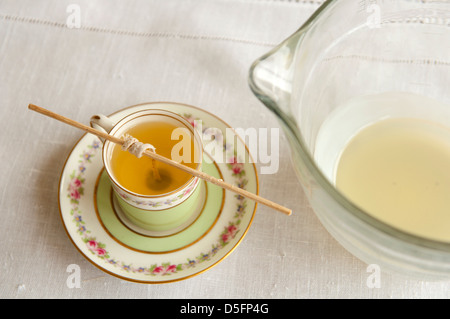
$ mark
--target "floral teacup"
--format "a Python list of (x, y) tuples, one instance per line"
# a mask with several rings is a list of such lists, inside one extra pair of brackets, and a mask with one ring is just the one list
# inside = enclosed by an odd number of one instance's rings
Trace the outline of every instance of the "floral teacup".
[[(111, 183), (113, 190), (121, 209), (131, 222), (145, 229), (155, 231), (165, 231), (176, 228), (184, 223), (192, 213), (193, 210), (178, 206), (189, 198), (199, 196), (198, 186), (200, 181), (198, 177), (193, 176), (184, 184), (180, 187), (172, 191), (161, 194), (153, 195), (145, 195), (134, 192), (128, 189), (119, 183), (112, 169), (111, 157), (116, 144), (106, 140), (103, 145), (103, 163)], [(201, 139), (197, 131), (186, 119), (179, 115), (165, 110), (151, 109), (140, 111), (130, 114), (116, 122), (105, 116), (100, 114), (91, 117), (91, 126), (104, 131), (115, 137), (123, 138), (124, 133), (135, 126), (156, 120), (169, 121), (178, 127), (189, 130), (193, 138), (196, 163), (196, 169), (201, 169), (202, 156), (203, 148)], [(195, 203), (195, 199), (189, 201)]]

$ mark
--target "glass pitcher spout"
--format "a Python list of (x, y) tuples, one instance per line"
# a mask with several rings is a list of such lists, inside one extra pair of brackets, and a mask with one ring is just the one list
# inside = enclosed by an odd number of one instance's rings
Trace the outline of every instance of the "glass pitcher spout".
[(270, 110), (275, 114), (283, 130), (291, 148), (291, 155), (299, 160), (295, 161), (302, 164), (294, 167), (301, 181), (308, 181), (312, 179), (304, 173), (307, 171), (303, 163), (308, 162), (308, 155), (305, 147), (297, 147), (302, 144), (302, 139), (298, 123), (295, 115), (292, 109), (296, 93), (294, 92), (296, 79), (298, 76), (298, 65), (301, 58), (299, 52), (302, 40), (306, 31), (308, 22), (279, 45), (263, 56), (254, 62), (249, 71), (249, 86), (255, 96)]
[(302, 34), (302, 32), (298, 31), (271, 51), (253, 63), (250, 69), (249, 76), (249, 85), (253, 93), (266, 107), (276, 114), (279, 119), (289, 125), (295, 125), (292, 118), (290, 110), (290, 104), (292, 91), (294, 72), (294, 62), (295, 52)]
[(276, 47), (266, 54), (254, 62), (249, 71), (249, 85), (253, 93), (266, 107), (276, 114), (279, 119), (293, 131), (297, 131), (297, 122), (293, 113), (292, 115), (292, 97), (295, 78), (298, 77), (299, 70), (295, 70), (298, 66), (302, 64), (302, 57), (307, 56), (307, 50), (302, 47), (303, 38), (319, 15), (323, 12), (325, 8), (333, 4), (336, 0), (329, 0), (324, 2), (302, 26), (298, 30)]

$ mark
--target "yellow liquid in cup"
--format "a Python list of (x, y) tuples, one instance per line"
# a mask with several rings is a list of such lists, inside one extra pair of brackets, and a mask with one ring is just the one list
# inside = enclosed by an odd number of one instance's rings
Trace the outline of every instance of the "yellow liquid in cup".
[[(167, 164), (157, 161), (153, 161), (150, 157), (144, 156), (138, 158), (127, 151), (123, 151), (119, 145), (115, 145), (111, 157), (111, 169), (114, 177), (119, 184), (129, 191), (143, 195), (161, 195), (178, 189), (186, 184), (193, 176)], [(124, 134), (128, 134), (134, 137), (143, 143), (148, 143), (152, 145), (156, 148), (156, 153), (165, 157), (171, 159), (172, 149), (177, 143), (183, 143), (183, 145), (190, 145), (191, 160), (181, 163), (187, 166), (195, 169), (199, 163), (195, 163), (194, 138), (192, 133), (190, 141), (172, 140), (172, 131), (179, 127), (171, 123), (155, 122), (142, 123), (127, 130)], [(154, 164), (161, 178), (159, 181), (155, 178), (153, 170)]]
[(344, 149), (339, 159), (336, 174), (336, 186), (344, 195), (358, 206), (375, 217), (395, 227), (413, 234), (437, 240), (450, 242), (450, 130), (438, 124), (423, 120), (402, 118), (381, 120), (363, 129), (353, 137)]

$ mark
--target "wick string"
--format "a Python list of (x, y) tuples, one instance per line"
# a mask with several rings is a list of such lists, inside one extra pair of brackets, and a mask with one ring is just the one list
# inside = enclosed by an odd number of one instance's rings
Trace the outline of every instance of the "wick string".
[(153, 145), (146, 143), (145, 144), (141, 142), (132, 136), (126, 133), (123, 137), (124, 142), (122, 146), (122, 150), (124, 151), (128, 151), (132, 154), (139, 158), (141, 158), (146, 150), (149, 150), (154, 153), (156, 152), (156, 148)]

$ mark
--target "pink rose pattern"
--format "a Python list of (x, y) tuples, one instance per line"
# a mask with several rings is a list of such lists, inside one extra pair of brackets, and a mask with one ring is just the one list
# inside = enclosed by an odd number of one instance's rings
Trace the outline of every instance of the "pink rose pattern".
[(95, 254), (100, 257), (105, 257), (107, 256), (107, 252), (106, 251), (103, 247), (104, 247), (104, 245), (94, 240), (89, 240), (87, 243), (87, 247)]
[(232, 171), (234, 176), (237, 176), (242, 177), (240, 176), (245, 175), (244, 167), (244, 163), (238, 160), (236, 156), (231, 156), (227, 161), (227, 165)]
[(76, 201), (80, 199), (83, 191), (82, 183), (80, 179), (76, 178), (74, 178), (70, 184), (69, 187), (69, 196), (71, 199)]
[[(81, 212), (78, 208), (79, 202), (84, 193), (84, 189), (83, 185), (85, 181), (83, 178), (88, 165), (97, 152), (100, 148), (101, 144), (100, 140), (94, 140), (92, 144), (88, 145), (88, 149), (81, 154), (80, 157), (78, 170), (73, 172), (71, 176), (71, 180), (68, 187), (68, 197), (70, 198), (72, 206), (71, 213), (73, 217), (73, 222), (78, 226), (78, 232), (82, 237), (89, 251), (98, 257), (110, 264), (119, 267), (125, 271), (135, 273), (141, 273), (152, 276), (166, 276), (194, 267), (198, 264), (209, 260), (222, 248), (232, 241), (239, 232), (239, 226), (242, 218), (246, 211), (246, 200), (243, 196), (235, 195), (237, 202), (237, 209), (234, 218), (224, 229), (220, 235), (217, 243), (212, 245), (212, 247), (209, 251), (200, 253), (196, 258), (186, 260), (187, 262), (180, 264), (164, 263), (159, 265), (155, 264), (148, 267), (134, 267), (118, 261), (110, 257), (104, 243), (97, 242), (96, 238), (89, 236), (90, 232), (85, 226)], [(247, 180), (241, 176), (245, 176), (244, 164), (240, 163), (236, 157), (233, 155), (229, 157), (227, 167), (232, 171), (232, 175), (237, 179), (236, 185), (241, 188), (246, 188)], [(190, 114), (184, 114), (184, 117), (194, 126), (195, 120)], [(225, 151), (230, 152), (229, 148), (225, 141), (221, 141)], [(184, 195), (187, 195), (192, 189), (188, 189)]]
[(224, 228), (226, 229), (222, 232), (221, 237), (222, 245), (224, 245), (228, 243), (232, 238), (234, 238), (238, 230), (237, 225), (233, 224), (235, 223), (229, 223), (231, 224), (227, 227)]

